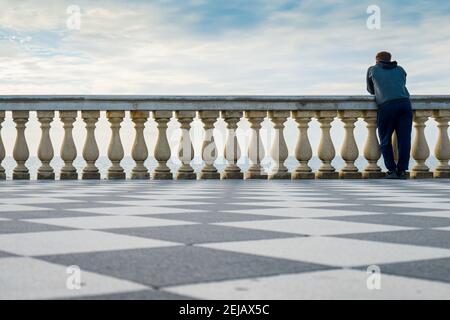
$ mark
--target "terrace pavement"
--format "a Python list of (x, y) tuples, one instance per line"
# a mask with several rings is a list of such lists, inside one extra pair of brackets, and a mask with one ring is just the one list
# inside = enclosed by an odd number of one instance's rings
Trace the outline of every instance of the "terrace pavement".
[(0, 183), (0, 299), (194, 299), (409, 299), (450, 298), (450, 180), (436, 180), (416, 181), (354, 180), (304, 181), (87, 181), (20, 182), (7, 180)]

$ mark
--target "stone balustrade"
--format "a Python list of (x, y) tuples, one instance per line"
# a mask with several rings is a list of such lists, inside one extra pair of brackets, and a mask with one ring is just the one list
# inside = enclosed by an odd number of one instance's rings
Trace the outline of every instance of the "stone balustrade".
[[(107, 179), (125, 179), (125, 172), (121, 165), (124, 153), (120, 132), (125, 113), (129, 112), (136, 131), (131, 155), (135, 162), (130, 179), (315, 179), (338, 179), (379, 178), (385, 176), (377, 164), (381, 156), (376, 131), (376, 108), (372, 97), (364, 96), (0, 96), (0, 128), (5, 119), (5, 111), (11, 111), (17, 134), (12, 156), (17, 164), (11, 175), (13, 179), (30, 179), (30, 174), (26, 164), (29, 154), (25, 133), (30, 111), (36, 111), (41, 130), (38, 157), (41, 163), (37, 173), (37, 179), (55, 179), (55, 173), (50, 163), (55, 155), (50, 133), (56, 110), (65, 130), (60, 155), (64, 163), (59, 174), (61, 179), (100, 179), (100, 172), (96, 165), (99, 154), (95, 131), (101, 112), (105, 112), (111, 128), (108, 156), (111, 163), (107, 173)], [(415, 162), (410, 173), (410, 178), (450, 178), (450, 142), (448, 132), (450, 117), (450, 96), (413, 96), (415, 132), (411, 155)], [(172, 152), (167, 137), (167, 124), (174, 115), (181, 127), (180, 146), (177, 154), (181, 163), (174, 177), (167, 164)], [(285, 165), (288, 154), (284, 133), (285, 123), (290, 116), (298, 125), (298, 135), (295, 150), (298, 166), (290, 173)], [(204, 132), (201, 155), (203, 167), (197, 175), (190, 164), (195, 155), (190, 133), (191, 124), (196, 116), (202, 121)], [(218, 154), (213, 132), (215, 124), (219, 117), (223, 118), (227, 126), (227, 136), (224, 153), (227, 164), (221, 175), (214, 164)], [(260, 163), (265, 153), (260, 132), (261, 124), (266, 117), (273, 123), (274, 135), (269, 153), (275, 164), (267, 174)], [(81, 173), (72, 165), (79, 151), (75, 145), (72, 130), (79, 114), (85, 124), (86, 136), (82, 153), (86, 164)], [(144, 137), (144, 127), (150, 116), (156, 121), (158, 133), (153, 154), (158, 163), (152, 174), (144, 164), (149, 155), (146, 140), (154, 137)], [(313, 152), (308, 134), (309, 123), (314, 117), (320, 123), (321, 134), (317, 152), (322, 166), (314, 173), (309, 165)], [(354, 135), (355, 122), (362, 118), (366, 122), (367, 131), (363, 154), (368, 163), (361, 173), (354, 164), (360, 154)], [(331, 135), (332, 122), (337, 118), (342, 121), (344, 129), (344, 140), (338, 151), (345, 164), (339, 171), (331, 164), (337, 153)], [(434, 168), (429, 168), (426, 163), (430, 150), (424, 132), (428, 118), (433, 118), (437, 124), (437, 142), (433, 152), (439, 164)], [(238, 123), (243, 116), (250, 124), (251, 136), (248, 150), (241, 150), (236, 135)], [(242, 172), (237, 162), (245, 151), (251, 164), (246, 172)], [(5, 157), (5, 148), (0, 134), (0, 179), (5, 179), (6, 175), (1, 163)]]

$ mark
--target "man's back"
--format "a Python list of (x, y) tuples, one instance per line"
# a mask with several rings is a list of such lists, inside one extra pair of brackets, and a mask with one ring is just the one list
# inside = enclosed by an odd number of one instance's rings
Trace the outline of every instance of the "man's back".
[[(377, 129), (380, 140), (380, 148), (386, 167), (388, 171), (386, 177), (388, 179), (406, 179), (409, 163), (411, 144), (411, 135), (413, 115), (409, 92), (406, 87), (406, 73), (404, 69), (396, 64), (398, 63), (391, 60), (392, 56), (388, 51), (381, 51), (375, 56), (376, 65), (370, 67), (367, 72), (367, 89), (371, 94), (375, 94), (376, 102), (378, 106), (377, 115)], [(394, 159), (394, 155), (392, 143), (392, 136), (395, 131), (396, 134), (398, 143), (397, 143), (398, 159)]]
[(409, 99), (410, 95), (406, 87), (406, 72), (402, 67), (398, 66), (396, 61), (391, 62), (379, 61), (374, 66), (369, 67), (367, 74), (367, 89), (370, 93), (375, 95), (377, 104), (381, 105), (391, 101), (405, 99)]

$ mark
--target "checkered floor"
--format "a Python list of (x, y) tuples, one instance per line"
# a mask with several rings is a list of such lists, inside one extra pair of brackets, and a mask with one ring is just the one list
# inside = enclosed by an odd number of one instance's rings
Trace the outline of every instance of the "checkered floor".
[[(353, 299), (450, 298), (450, 181), (349, 181), (332, 181), (122, 181), (26, 182), (4, 181), (0, 183), (0, 299), (293, 299), (348, 298)], [(380, 289), (369, 290), (367, 284), (369, 265), (376, 265), (380, 270)], [(81, 277), (81, 289), (73, 286), (77, 275)], [(74, 272), (69, 266), (79, 266), (80, 273)]]

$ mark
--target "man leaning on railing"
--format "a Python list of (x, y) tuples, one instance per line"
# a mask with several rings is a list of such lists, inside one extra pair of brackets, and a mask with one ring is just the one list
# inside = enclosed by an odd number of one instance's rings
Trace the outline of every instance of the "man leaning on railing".
[[(391, 61), (391, 53), (383, 51), (376, 54), (376, 64), (368, 69), (367, 74), (367, 89), (370, 94), (375, 95), (376, 102), (378, 107), (377, 118), (377, 126), (380, 139), (380, 146), (387, 171), (386, 179), (406, 179), (406, 172), (408, 169), (411, 145), (411, 135), (413, 115), (409, 93), (406, 87), (406, 71), (394, 61)], [(392, 144), (392, 136), (395, 130), (398, 142), (398, 159), (397, 163), (395, 162)]]

